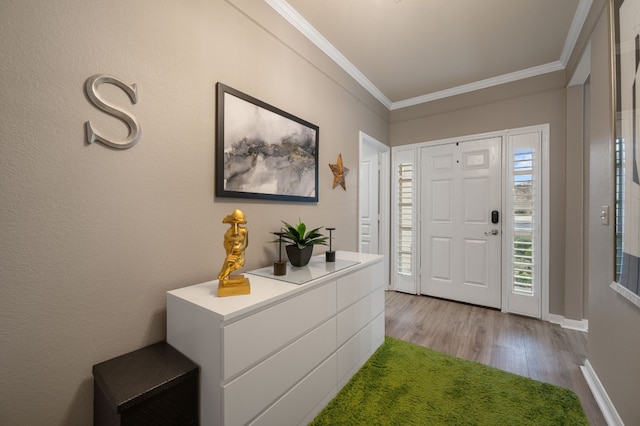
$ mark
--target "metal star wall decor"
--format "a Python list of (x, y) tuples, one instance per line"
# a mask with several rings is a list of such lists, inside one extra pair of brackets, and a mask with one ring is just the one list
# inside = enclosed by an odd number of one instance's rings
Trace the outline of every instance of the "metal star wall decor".
[(329, 164), (329, 168), (330, 167), (334, 175), (333, 185), (332, 189), (335, 189), (339, 184), (346, 192), (346, 185), (345, 178), (349, 171), (349, 168), (344, 167), (341, 153), (340, 153), (337, 160), (337, 164)]

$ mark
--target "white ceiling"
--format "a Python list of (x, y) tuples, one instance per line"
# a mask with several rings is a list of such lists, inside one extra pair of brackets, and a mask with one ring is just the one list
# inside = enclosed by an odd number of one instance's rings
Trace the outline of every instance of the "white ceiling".
[(392, 110), (537, 75), (564, 69), (593, 0), (264, 0), (340, 65), (381, 102)]

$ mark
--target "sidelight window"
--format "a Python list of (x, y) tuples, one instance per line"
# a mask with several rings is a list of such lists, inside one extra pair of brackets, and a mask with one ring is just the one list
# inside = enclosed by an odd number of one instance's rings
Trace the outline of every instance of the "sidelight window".
[(409, 163), (402, 163), (398, 165), (398, 183), (398, 220), (397, 224), (398, 228), (397, 233), (398, 237), (397, 246), (398, 250), (397, 273), (404, 275), (411, 275), (413, 270), (412, 252), (413, 242), (413, 226), (414, 204), (413, 190), (414, 182), (413, 164)]
[(535, 264), (534, 251), (535, 237), (534, 232), (535, 212), (535, 194), (536, 190), (533, 166), (536, 160), (536, 153), (534, 149), (528, 148), (515, 151), (513, 155), (513, 175), (512, 188), (513, 194), (512, 217), (513, 231), (511, 260), (512, 264), (512, 275), (513, 291), (531, 295), (534, 291), (533, 283), (535, 278)]
[(508, 135), (506, 162), (507, 164), (505, 225), (505, 256), (506, 264), (505, 271), (507, 298), (507, 311), (537, 317), (541, 316), (542, 262), (542, 175), (542, 133), (537, 131)]
[(393, 212), (392, 223), (393, 228), (392, 273), (392, 285), (395, 290), (416, 294), (418, 270), (416, 263), (417, 227), (417, 199), (416, 195), (417, 177), (416, 148), (401, 148), (393, 149)]

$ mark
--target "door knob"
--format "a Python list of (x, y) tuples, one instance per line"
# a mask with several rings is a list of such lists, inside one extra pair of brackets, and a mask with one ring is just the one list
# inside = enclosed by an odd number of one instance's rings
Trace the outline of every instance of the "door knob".
[(493, 229), (489, 231), (487, 231), (483, 234), (487, 236), (498, 235), (499, 232), (498, 229)]

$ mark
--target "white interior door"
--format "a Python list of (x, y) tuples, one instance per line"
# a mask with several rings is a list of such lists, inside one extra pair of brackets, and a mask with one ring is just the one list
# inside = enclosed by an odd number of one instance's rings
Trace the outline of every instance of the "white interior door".
[[(421, 202), (421, 269), (420, 290), (422, 294), (501, 309), (501, 254), (502, 250), (501, 221), (501, 137), (496, 137), (421, 148), (420, 156), (421, 172), (420, 198)], [(492, 211), (498, 214), (497, 223), (492, 223)]]
[(360, 251), (365, 253), (379, 254), (380, 210), (379, 195), (380, 191), (379, 187), (380, 183), (379, 151), (363, 143), (361, 155), (360, 168), (360, 229)]

